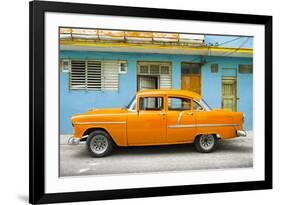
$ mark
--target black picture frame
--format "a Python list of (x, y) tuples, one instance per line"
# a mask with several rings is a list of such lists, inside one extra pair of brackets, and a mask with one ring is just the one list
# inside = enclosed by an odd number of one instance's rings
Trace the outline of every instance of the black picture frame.
[[(30, 97), (29, 117), (30, 125), (29, 129), (30, 135), (29, 150), (30, 154), (29, 175), (29, 202), (33, 204), (99, 200), (147, 197), (175, 195), (222, 192), (251, 190), (272, 189), (272, 16), (237, 14), (178, 10), (116, 6), (54, 2), (38, 1), (31, 1), (29, 7), (30, 17), (29, 21), (30, 63), (30, 83), (29, 87)], [(213, 184), (190, 185), (146, 188), (124, 189), (119, 190), (93, 191), (65, 193), (45, 193), (45, 162), (44, 158), (45, 148), (44, 144), (45, 122), (45, 78), (44, 65), (45, 61), (44, 56), (44, 18), (45, 12), (55, 12), (119, 16), (142, 17), (170, 19), (195, 20), (200, 21), (257, 24), (265, 26), (265, 108), (265, 163), (265, 180), (257, 181)]]

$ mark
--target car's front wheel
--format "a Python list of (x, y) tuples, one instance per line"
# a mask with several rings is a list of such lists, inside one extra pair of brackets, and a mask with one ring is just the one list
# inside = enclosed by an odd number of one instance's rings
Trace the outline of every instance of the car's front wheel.
[(97, 157), (102, 157), (107, 155), (111, 153), (113, 146), (112, 140), (111, 139), (109, 135), (104, 131), (100, 130), (96, 130), (89, 134), (88, 138), (87, 139), (87, 145), (88, 149), (92, 155), (92, 156)]
[(199, 136), (198, 136), (195, 141), (195, 146), (198, 152), (207, 153), (214, 152), (217, 146), (218, 139), (217, 139), (216, 135), (210, 134), (203, 134)]

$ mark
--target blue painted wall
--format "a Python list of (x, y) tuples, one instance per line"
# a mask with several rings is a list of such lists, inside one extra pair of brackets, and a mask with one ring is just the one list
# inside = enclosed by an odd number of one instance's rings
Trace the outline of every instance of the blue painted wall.
[[(172, 62), (172, 87), (179, 89), (181, 86), (181, 62), (200, 62), (200, 57), (196, 56), (156, 54), (121, 53), (78, 51), (60, 51), (60, 58), (65, 59), (93, 59), (128, 60), (128, 72), (125, 74), (120, 74), (119, 91), (95, 91), (73, 90), (69, 90), (69, 73), (64, 72), (60, 72), (60, 134), (70, 134), (73, 132), (70, 119), (72, 115), (85, 112), (91, 108), (116, 107), (122, 107), (128, 104), (131, 98), (135, 95), (137, 88), (137, 61), (168, 61)], [(221, 104), (221, 86), (222, 68), (237, 68), (239, 64), (252, 64), (252, 59), (250, 58), (213, 57), (205, 57), (206, 61), (211, 62), (202, 66), (202, 94), (204, 99), (214, 108), (220, 108)], [(247, 130), (252, 129), (252, 74), (238, 74), (238, 84), (237, 88), (240, 99), (237, 106), (238, 110), (244, 112), (246, 116), (245, 126)], [(210, 67), (212, 63), (219, 63), (219, 73), (211, 73)]]
[[(252, 121), (253, 123), (253, 74), (240, 74), (238, 71), (238, 64), (252, 64), (252, 58), (244, 58), (208, 57), (206, 59), (208, 63), (202, 66), (202, 96), (212, 108), (221, 108), (221, 100), (222, 84), (221, 80), (223, 75), (232, 75), (232, 72), (223, 72), (223, 68), (232, 68), (237, 70), (237, 96), (239, 99), (237, 102), (237, 111), (243, 112), (245, 116), (245, 123), (244, 125), (247, 130), (251, 130), (253, 126)], [(218, 63), (219, 67), (219, 73), (211, 73), (211, 66), (212, 62)]]

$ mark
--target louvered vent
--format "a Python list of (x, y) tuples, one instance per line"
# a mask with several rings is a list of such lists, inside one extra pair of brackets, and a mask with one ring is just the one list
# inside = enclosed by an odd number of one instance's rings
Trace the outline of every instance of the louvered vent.
[(116, 90), (117, 92), (119, 85), (119, 61), (111, 61), (107, 60), (102, 62), (103, 78), (103, 90)]
[(93, 90), (100, 90), (102, 87), (102, 72), (101, 61), (87, 61), (87, 88)]
[(170, 66), (165, 65), (161, 65), (161, 74), (164, 74), (165, 76), (165, 74), (169, 75), (170, 73)]
[(71, 63), (71, 71), (70, 80), (71, 88), (74, 89), (85, 89), (86, 87), (86, 65), (85, 61), (76, 60), (72, 60)]
[(90, 60), (86, 61), (80, 60), (71, 60), (71, 64), (70, 83), (71, 89), (78, 90), (76, 89), (99, 90), (118, 90), (119, 86), (119, 73), (120, 61), (108, 60), (101, 61), (95, 60)]
[(172, 87), (172, 80), (171, 75), (160, 75), (160, 87), (161, 89), (170, 88)]

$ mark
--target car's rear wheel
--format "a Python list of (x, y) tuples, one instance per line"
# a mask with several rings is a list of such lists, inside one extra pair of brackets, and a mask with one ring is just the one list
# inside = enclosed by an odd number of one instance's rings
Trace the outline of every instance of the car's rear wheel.
[(199, 136), (198, 136), (195, 141), (195, 146), (198, 152), (204, 153), (208, 153), (212, 152), (216, 150), (218, 140), (216, 136), (217, 135), (209, 134), (203, 134)]
[(100, 130), (97, 130), (90, 133), (88, 138), (87, 139), (87, 145), (88, 149), (93, 157), (102, 157), (110, 154), (112, 150), (113, 146), (113, 143), (109, 135), (104, 131)]

